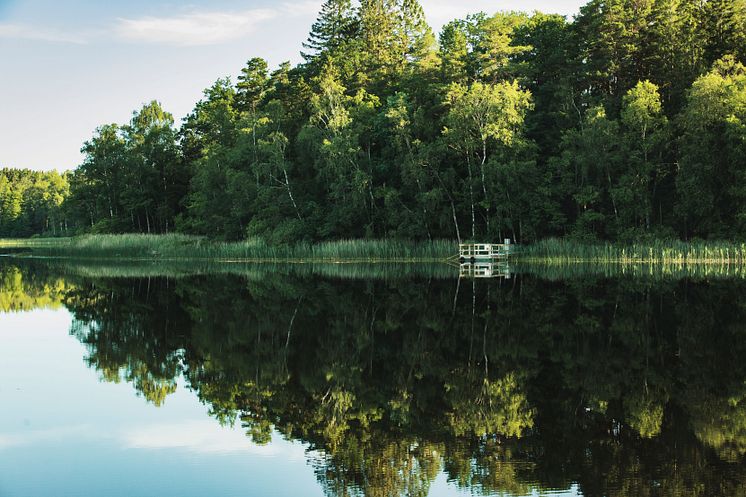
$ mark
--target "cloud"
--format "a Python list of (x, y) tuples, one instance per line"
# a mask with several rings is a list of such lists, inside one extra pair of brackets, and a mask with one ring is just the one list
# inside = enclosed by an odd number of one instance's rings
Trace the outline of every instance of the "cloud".
[(282, 9), (284, 13), (296, 16), (311, 16), (315, 18), (322, 8), (322, 0), (299, 0), (294, 2), (286, 2), (282, 3)]
[(28, 40), (82, 44), (86, 43), (87, 39), (85, 35), (71, 33), (51, 28), (38, 27), (26, 24), (18, 24), (0, 23), (0, 38), (13, 39), (21, 39)]
[(79, 439), (85, 436), (90, 436), (94, 429), (87, 425), (74, 425), (40, 430), (28, 430), (10, 434), (6, 434), (0, 433), (0, 451), (17, 447), (26, 446), (53, 441), (58, 441), (73, 438)]
[(428, 19), (437, 30), (444, 24), (452, 20), (465, 17), (470, 14), (474, 14), (481, 11), (489, 14), (493, 14), (498, 11), (508, 11), (513, 10), (529, 12), (536, 10), (548, 13), (558, 13), (566, 15), (570, 15), (578, 11), (580, 5), (585, 2), (581, 0), (502, 0), (497, 2), (493, 0), (473, 0), (466, 2), (455, 2), (451, 0), (422, 0), (423, 8)]
[(209, 45), (217, 44), (241, 38), (253, 32), (257, 25), (262, 22), (276, 17), (277, 11), (269, 9), (253, 9), (239, 12), (198, 12), (172, 17), (145, 17), (134, 19), (119, 19), (115, 30), (118, 36), (126, 41), (186, 46)]
[(122, 434), (122, 443), (125, 448), (150, 450), (159, 449), (182, 449), (199, 453), (227, 453), (244, 452), (266, 457), (276, 457), (281, 456), (285, 460), (302, 460), (305, 454), (305, 448), (300, 444), (285, 443), (281, 440), (273, 439), (273, 444), (261, 445), (255, 445), (241, 429), (222, 427), (212, 419), (201, 420), (187, 420), (179, 422), (141, 426), (135, 428)]

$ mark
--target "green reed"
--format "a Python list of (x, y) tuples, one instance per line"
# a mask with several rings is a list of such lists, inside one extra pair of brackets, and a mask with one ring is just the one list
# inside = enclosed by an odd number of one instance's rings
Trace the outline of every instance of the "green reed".
[(660, 264), (674, 267), (695, 264), (720, 265), (730, 266), (734, 265), (741, 266), (746, 262), (746, 243), (707, 241), (686, 242), (676, 241), (657, 241), (649, 243), (629, 244), (586, 244), (560, 239), (549, 239), (521, 248), (519, 259), (524, 262), (539, 262), (547, 264), (566, 264), (588, 262), (610, 264)]
[(421, 242), (398, 240), (343, 240), (324, 242), (316, 244), (302, 243), (291, 245), (270, 245), (258, 238), (235, 242), (212, 241), (201, 237), (178, 234), (152, 235), (135, 234), (115, 235), (88, 235), (71, 238), (14, 240), (0, 240), (0, 249), (24, 250), (35, 256), (79, 258), (92, 258), (129, 260), (152, 259), (203, 259), (223, 261), (294, 262), (367, 262), (386, 261), (409, 262), (428, 262), (441, 261), (457, 253), (457, 246), (455, 242), (444, 240)]

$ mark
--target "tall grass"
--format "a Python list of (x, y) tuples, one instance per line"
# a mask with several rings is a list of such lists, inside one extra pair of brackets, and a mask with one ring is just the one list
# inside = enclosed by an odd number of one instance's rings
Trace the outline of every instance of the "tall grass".
[[(24, 252), (36, 256), (130, 261), (199, 260), (225, 262), (295, 262), (314, 263), (441, 262), (457, 254), (456, 241), (440, 240), (429, 242), (418, 242), (398, 240), (340, 240), (315, 244), (303, 243), (292, 245), (270, 245), (258, 238), (235, 242), (216, 242), (201, 237), (178, 234), (158, 235), (124, 234), (120, 235), (88, 235), (71, 238), (0, 240), (0, 253)], [(624, 266), (641, 266), (660, 265), (677, 272), (687, 266), (698, 265), (723, 266), (732, 275), (734, 267), (746, 267), (746, 243), (714, 242), (687, 242), (667, 241), (633, 244), (585, 244), (559, 239), (550, 239), (538, 243), (520, 247), (512, 260), (521, 264), (572, 265), (583, 263)]]
[(546, 264), (567, 264), (591, 262), (595, 263), (628, 265), (635, 264), (655, 264), (671, 266), (683, 266), (693, 264), (730, 265), (743, 265), (746, 261), (746, 243), (741, 243), (700, 241), (696, 242), (664, 241), (635, 244), (585, 244), (559, 239), (550, 239), (521, 248), (519, 257), (522, 262), (540, 262)]
[(34, 256), (131, 260), (161, 260), (202, 259), (220, 261), (274, 262), (428, 262), (442, 261), (458, 252), (456, 242), (444, 240), (421, 242), (394, 240), (345, 240), (325, 242), (317, 244), (302, 243), (293, 245), (270, 245), (260, 239), (253, 239), (237, 242), (217, 242), (194, 236), (177, 234), (159, 235), (124, 234), (120, 235), (89, 235), (71, 238), (15, 240), (0, 240), (0, 249), (25, 250)]

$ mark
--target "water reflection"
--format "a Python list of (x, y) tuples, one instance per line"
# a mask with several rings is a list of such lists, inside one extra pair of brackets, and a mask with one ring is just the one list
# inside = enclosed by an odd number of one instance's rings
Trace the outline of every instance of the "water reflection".
[(458, 272), (343, 267), (318, 271), (253, 267), (237, 274), (215, 274), (209, 271), (136, 274), (137, 269), (55, 267), (38, 263), (0, 266), (2, 309), (65, 305), (75, 317), (71, 332), (88, 349), (87, 362), (107, 381), (128, 381), (144, 399), (157, 406), (167, 402), (182, 375), (220, 424), (239, 420), (253, 442), (270, 443), (274, 429), (288, 438), (310, 444), (309, 462), (327, 495), (427, 495), (436, 477), (443, 474), (455, 485), (481, 495), (516, 495), (563, 490), (589, 496), (746, 496), (746, 307), (742, 298), (746, 283), (740, 279), (607, 277), (599, 273), (566, 278), (517, 274), (511, 278), (458, 280)]
[(459, 277), (464, 278), (500, 278), (510, 279), (513, 271), (511, 266), (507, 261), (499, 262), (494, 262), (482, 261), (471, 263), (472, 262), (462, 263), (459, 266)]

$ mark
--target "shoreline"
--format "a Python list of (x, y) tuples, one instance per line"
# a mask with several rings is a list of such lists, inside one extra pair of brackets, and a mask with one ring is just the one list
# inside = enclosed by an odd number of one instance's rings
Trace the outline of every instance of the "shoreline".
[[(388, 264), (431, 264), (435, 263), (458, 264), (458, 242), (453, 240), (414, 241), (408, 240), (342, 240), (290, 245), (271, 245), (260, 239), (227, 242), (180, 234), (153, 235), (137, 234), (119, 234), (115, 235), (87, 235), (65, 238), (0, 239), (0, 256), (10, 258), (139, 262), (183, 262), (198, 261), (228, 264)], [(561, 266), (580, 265), (657, 265), (683, 267), (688, 265), (727, 266), (746, 267), (746, 243), (722, 241), (657, 241), (633, 244), (613, 243), (581, 243), (563, 239), (549, 239), (520, 247), (509, 262), (533, 265)]]

